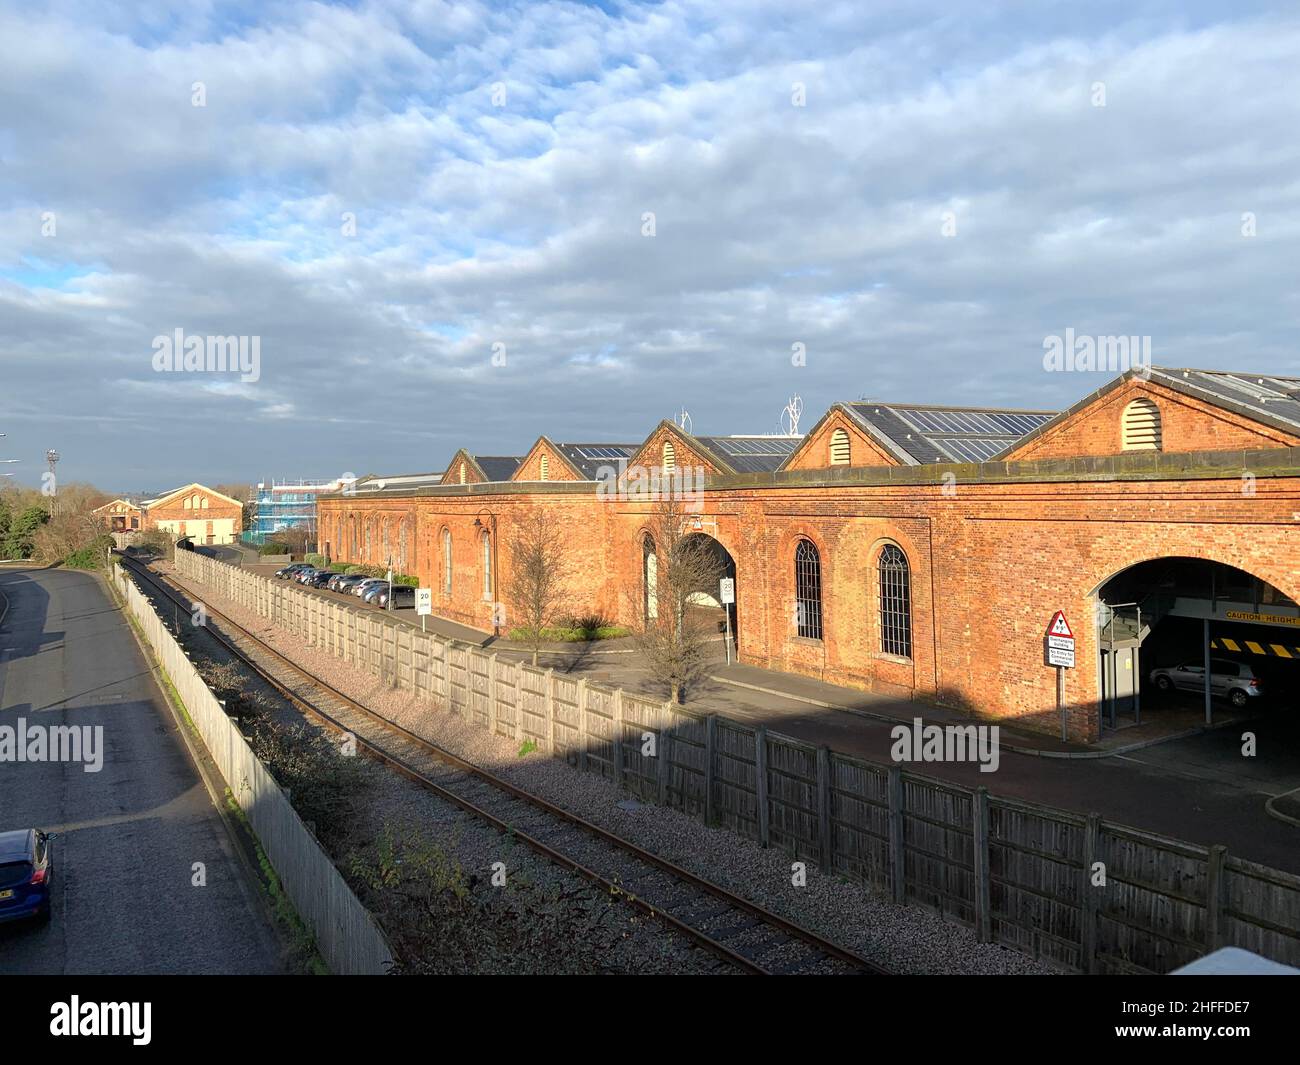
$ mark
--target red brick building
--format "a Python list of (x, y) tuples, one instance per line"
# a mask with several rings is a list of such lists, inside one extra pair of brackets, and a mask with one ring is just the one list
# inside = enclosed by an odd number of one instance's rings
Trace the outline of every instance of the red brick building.
[(242, 530), (242, 503), (199, 483), (191, 483), (135, 505), (125, 500), (116, 500), (96, 510), (112, 531), (125, 532), (164, 529), (177, 539), (187, 535), (197, 544), (227, 544), (237, 542)]
[(576, 609), (634, 623), (654, 574), (644, 543), (656, 504), (625, 489), (637, 477), (676, 475), (698, 490), (689, 526), (719, 544), (737, 586), (732, 618), (740, 660), (871, 690), (918, 697), (1044, 728), (1058, 728), (1056, 670), (1045, 663), (1044, 631), (1055, 610), (1064, 610), (1076, 637), (1077, 663), (1062, 679), (1070, 735), (1093, 740), (1108, 720), (1139, 712), (1144, 676), (1165, 660), (1201, 662), (1208, 640), (1286, 669), (1300, 664), (1300, 379), (1154, 368), (1123, 375), (1063, 413), (860, 402), (837, 404), (804, 437), (698, 436), (662, 422), (641, 445), (556, 445), (543, 436), (523, 459), (477, 459), (465, 449), (454, 455), (442, 483), (413, 492), (323, 496), (318, 505), (320, 538), (337, 560), (380, 563), (391, 556), (433, 590), (436, 614), (490, 629), (497, 595), (495, 566), (507, 571), (510, 522), (525, 509), (542, 508), (566, 531), (574, 574), (570, 597)]

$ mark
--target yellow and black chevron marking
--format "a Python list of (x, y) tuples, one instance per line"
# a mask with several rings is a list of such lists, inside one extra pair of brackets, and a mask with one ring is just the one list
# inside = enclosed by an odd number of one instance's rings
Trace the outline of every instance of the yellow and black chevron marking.
[(1300, 646), (1271, 643), (1262, 643), (1251, 640), (1240, 640), (1223, 637), (1218, 637), (1211, 640), (1211, 649), (1239, 653), (1250, 653), (1258, 655), (1300, 660)]

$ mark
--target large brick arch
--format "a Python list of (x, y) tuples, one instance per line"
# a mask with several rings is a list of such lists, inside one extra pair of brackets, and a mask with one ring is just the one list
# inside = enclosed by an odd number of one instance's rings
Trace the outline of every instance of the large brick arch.
[[(1271, 585), (1293, 600), (1300, 602), (1300, 576), (1271, 560), (1258, 558), (1249, 553), (1245, 557), (1239, 552), (1208, 548), (1202, 544), (1181, 539), (1167, 551), (1136, 551), (1121, 564), (1110, 563), (1092, 567), (1082, 578), (1085, 599), (1094, 599), (1105, 585), (1118, 576), (1144, 563), (1190, 559), (1221, 564), (1243, 571)], [(1101, 577), (1096, 576), (1101, 569), (1106, 571)]]

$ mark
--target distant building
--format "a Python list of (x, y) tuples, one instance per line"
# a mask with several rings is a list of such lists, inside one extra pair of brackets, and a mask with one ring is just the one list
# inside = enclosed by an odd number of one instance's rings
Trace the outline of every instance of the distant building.
[(337, 491), (346, 486), (342, 479), (337, 478), (331, 481), (309, 480), (289, 480), (258, 484), (254, 504), (254, 513), (250, 528), (243, 538), (248, 542), (261, 544), (274, 539), (275, 535), (290, 529), (305, 530), (311, 539), (315, 539), (316, 521), (316, 500), (319, 493)]
[(189, 537), (197, 544), (227, 544), (237, 542), (242, 524), (242, 503), (202, 484), (192, 483), (136, 504), (125, 498), (116, 499), (96, 509), (93, 513), (98, 515), (112, 533), (142, 532), (157, 528), (169, 532), (174, 538)]
[(231, 544), (238, 541), (242, 525), (243, 503), (201, 484), (192, 483), (139, 504), (143, 515), (142, 527), (145, 531), (156, 528), (165, 530), (177, 538), (188, 537), (196, 544), (207, 545)]
[(142, 530), (143, 514), (139, 506), (124, 498), (118, 498), (94, 510), (93, 513), (100, 516), (111, 532), (125, 532)]

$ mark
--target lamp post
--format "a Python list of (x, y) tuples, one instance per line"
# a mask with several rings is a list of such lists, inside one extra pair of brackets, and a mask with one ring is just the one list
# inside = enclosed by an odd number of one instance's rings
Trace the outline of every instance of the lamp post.
[[(473, 527), (481, 531), (486, 529), (490, 539), (490, 581), (485, 590), (492, 604), (493, 637), (499, 638), (498, 612), (496, 608), (496, 586), (498, 578), (497, 557), (497, 521), (496, 516), (490, 509), (484, 508), (476, 516)], [(486, 527), (482, 520), (484, 513), (488, 518), (490, 523)]]

